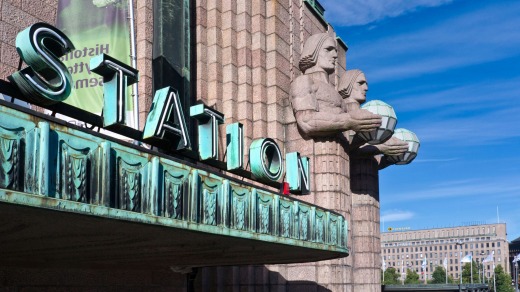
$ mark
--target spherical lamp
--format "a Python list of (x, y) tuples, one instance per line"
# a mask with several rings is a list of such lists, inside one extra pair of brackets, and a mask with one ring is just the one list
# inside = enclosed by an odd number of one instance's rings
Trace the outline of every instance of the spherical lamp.
[(408, 143), (408, 150), (403, 154), (395, 156), (387, 156), (388, 159), (394, 163), (400, 165), (408, 164), (414, 160), (417, 155), (420, 146), (420, 142), (418, 138), (415, 133), (403, 128), (395, 129), (393, 136), (394, 137)]
[(397, 118), (395, 113), (393, 107), (382, 101), (378, 100), (374, 100), (366, 103), (361, 106), (361, 108), (369, 111), (372, 113), (382, 116), (382, 123), (380, 127), (370, 132), (360, 132), (356, 134), (363, 139), (368, 143), (373, 145), (382, 143), (389, 139), (392, 135), (394, 131), (395, 127), (397, 123)]

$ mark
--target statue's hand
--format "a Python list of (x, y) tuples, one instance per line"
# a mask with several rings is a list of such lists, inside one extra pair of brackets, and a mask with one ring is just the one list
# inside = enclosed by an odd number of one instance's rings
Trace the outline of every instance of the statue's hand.
[(381, 153), (390, 156), (395, 156), (400, 155), (404, 153), (408, 150), (408, 143), (394, 137), (392, 137), (384, 143), (383, 144), (373, 145), (378, 148)]
[(381, 116), (372, 113), (366, 110), (362, 109), (358, 109), (347, 113), (350, 115), (351, 121), (350, 129), (354, 130), (356, 132), (369, 132), (378, 128), (381, 124), (382, 120)]

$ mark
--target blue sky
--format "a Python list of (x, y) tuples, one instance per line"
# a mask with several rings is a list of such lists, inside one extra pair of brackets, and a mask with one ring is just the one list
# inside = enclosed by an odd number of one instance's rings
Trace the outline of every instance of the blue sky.
[(520, 0), (483, 1), (475, 0), (320, 0), (326, 11), (326, 17), (349, 47), (346, 64), (349, 69), (358, 68), (365, 72), (369, 85), (367, 100), (380, 99), (393, 106), (398, 116), (398, 127), (414, 131), (421, 141), (419, 156), (410, 165), (390, 167), (380, 172), (381, 215), (386, 227), (407, 227), (418, 229), (461, 225), (470, 222), (497, 223), (497, 205), (501, 222), (506, 222), (509, 241), (520, 236)]

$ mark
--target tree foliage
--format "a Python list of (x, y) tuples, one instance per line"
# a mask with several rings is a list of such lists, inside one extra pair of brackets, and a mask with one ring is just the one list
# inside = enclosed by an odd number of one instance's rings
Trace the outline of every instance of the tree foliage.
[(472, 265), (469, 263), (465, 263), (463, 267), (462, 274), (462, 282), (465, 283), (472, 283), (471, 280), (471, 271), (472, 269), (473, 283), (479, 283), (479, 275), (478, 264), (474, 261), (473, 260)]
[[(505, 273), (504, 270), (501, 265), (497, 265), (494, 270), (496, 282), (496, 291), (499, 292), (514, 292), (514, 288), (511, 284), (512, 281), (510, 275)], [(491, 289), (489, 290), (493, 290), (493, 282), (491, 282)]]
[(419, 284), (421, 283), (419, 279), (419, 275), (415, 270), (407, 269), (406, 276), (404, 283), (407, 284)]
[(432, 275), (432, 279), (431, 283), (434, 284), (441, 284), (446, 283), (446, 273), (445, 269), (441, 266), (437, 266), (434, 271)]
[(384, 273), (384, 281), (381, 282), (386, 285), (391, 285), (400, 284), (399, 278), (400, 276), (395, 268), (391, 267), (389, 269), (388, 267)]

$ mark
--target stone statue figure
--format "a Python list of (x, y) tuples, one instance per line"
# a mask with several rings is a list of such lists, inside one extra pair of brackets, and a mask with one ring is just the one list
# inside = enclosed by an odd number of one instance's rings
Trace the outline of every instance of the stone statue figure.
[[(366, 102), (366, 93), (368, 90), (368, 84), (365, 76), (363, 72), (357, 69), (348, 70), (340, 79), (339, 84), (339, 93), (343, 99), (344, 106), (349, 111), (359, 110), (362, 103)], [(375, 155), (384, 154), (390, 156), (399, 155), (407, 151), (408, 147), (407, 143), (393, 137), (381, 144), (375, 145), (366, 144), (360, 138), (358, 141), (354, 135), (349, 135), (350, 151), (353, 155), (364, 157), (371, 157)], [(384, 168), (392, 164), (392, 163), (384, 157), (377, 157), (379, 168), (380, 169)]]
[(329, 83), (329, 75), (335, 72), (335, 65), (337, 56), (336, 40), (326, 33), (312, 35), (305, 43), (299, 63), (299, 67), (303, 74), (295, 79), (291, 84), (290, 97), (293, 110), (301, 135), (308, 137), (321, 137), (332, 136), (348, 130), (359, 131), (370, 131), (376, 129), (381, 123), (381, 117), (359, 108), (352, 110), (347, 109), (340, 95), (336, 90), (334, 86)]

